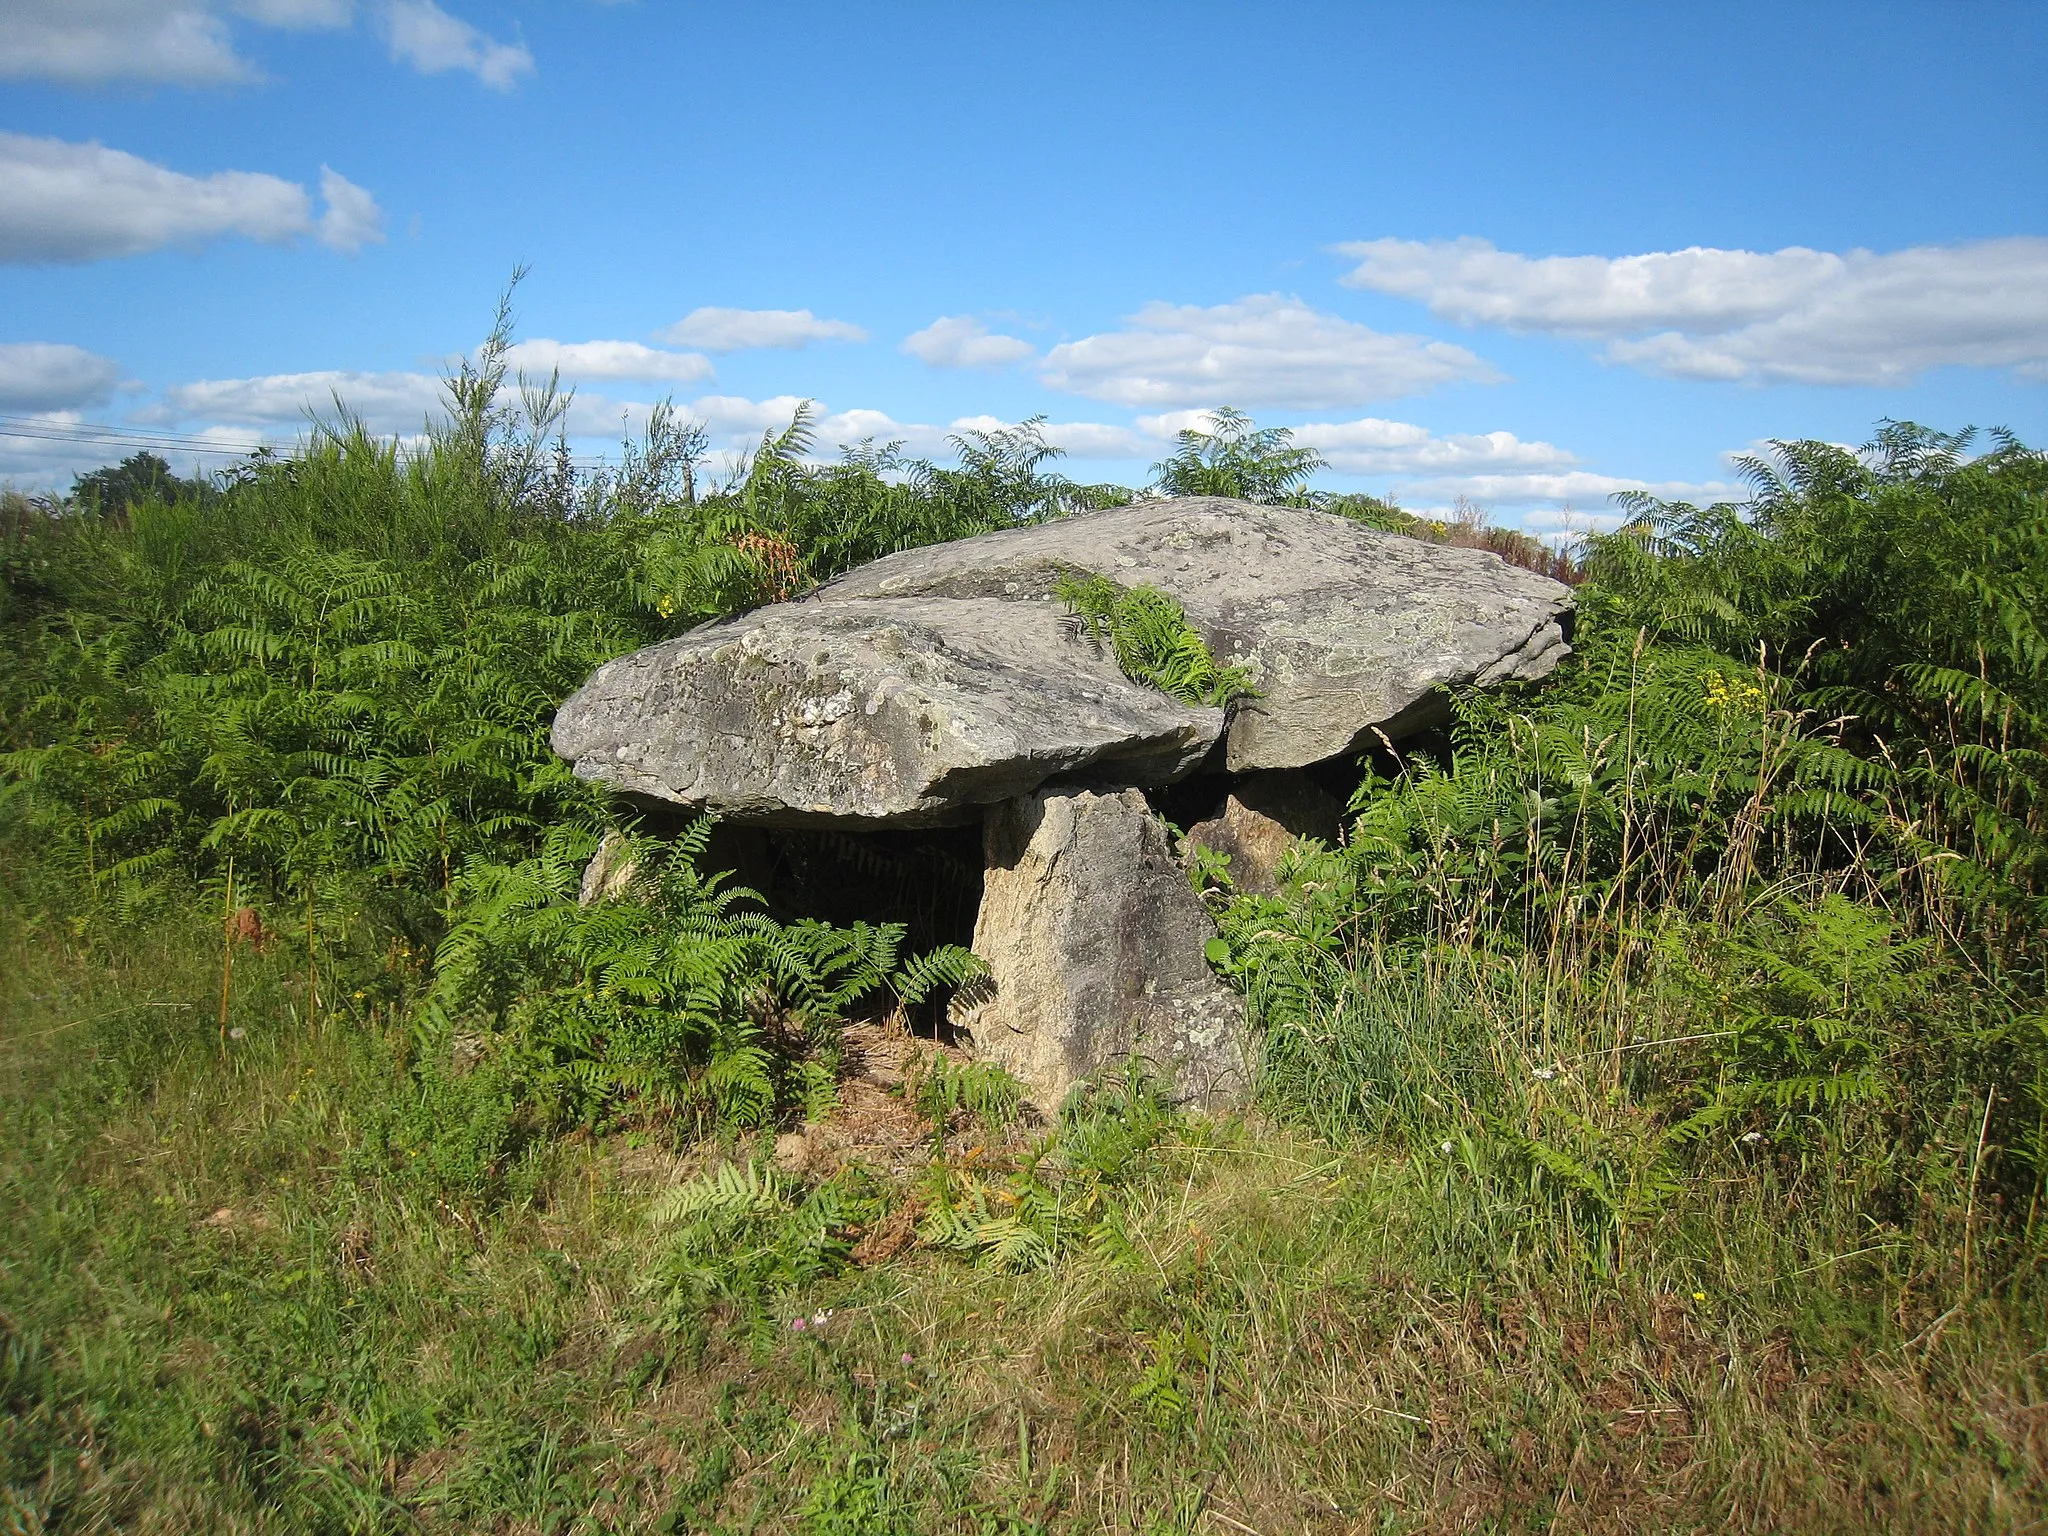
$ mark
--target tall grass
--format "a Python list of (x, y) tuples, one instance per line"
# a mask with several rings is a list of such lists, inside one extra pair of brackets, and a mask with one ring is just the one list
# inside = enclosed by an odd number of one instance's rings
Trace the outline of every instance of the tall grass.
[[(536, 1141), (517, 1170), (518, 1197), (482, 1202), (442, 1183), (426, 1156), (391, 1161), (366, 1144), (408, 1043), (404, 1024), (367, 1000), (309, 1037), (286, 955), (250, 956), (224, 1062), (211, 1022), (214, 979), (203, 941), (171, 925), (96, 948), (10, 906), (0, 920), (0, 1221), (0, 1510), (23, 1531), (709, 1531), (1698, 1530), (2031, 1530), (2046, 1492), (2039, 1276), (2010, 1269), (1939, 1327), (1965, 1256), (1937, 1224), (1833, 1247), (1764, 1180), (1708, 1182), (1635, 1233), (1619, 1271), (1590, 1263), (1565, 1214), (1537, 1223), (1449, 1155), (1391, 1154), (1384, 1144), (1182, 1120), (1142, 1101), (1079, 1107), (1063, 1126), (1006, 1143), (963, 1118), (939, 1162), (898, 1175), (871, 1160), (750, 1204), (675, 1197), (759, 1165), (745, 1145), (674, 1158), (620, 1139)], [(1067, 1222), (1054, 1254), (932, 1241), (866, 1267), (847, 1261), (854, 1228), (805, 1224), (819, 1214), (877, 1229), (971, 1182)]]
[(1944, 1318), (2038, 1261), (2038, 1213), (2048, 1166), (2048, 1012), (2043, 993), (2043, 651), (2030, 606), (2048, 564), (2042, 459), (2009, 443), (1966, 464), (1956, 441), (1895, 429), (1863, 460), (1814, 444), (1787, 446), (1780, 466), (1753, 465), (1762, 492), (1753, 514), (1642, 504), (1637, 521), (1589, 551), (1575, 674), (1539, 696), (1464, 700), (1449, 761), (1417, 759), (1363, 782), (1342, 848), (1299, 847), (1273, 899), (1214, 892), (1236, 974), (1264, 1028), (1268, 1103), (1330, 1135), (1358, 1129), (1442, 1162), (1504, 1228), (1563, 1220), (1590, 1262), (1617, 1272), (1646, 1248), (1669, 1247), (1678, 1216), (1709, 1186), (1739, 1191), (1818, 1258), (1857, 1249), (1882, 1283), (1904, 1285), (1936, 1251), (1970, 1256), (1923, 1297)]

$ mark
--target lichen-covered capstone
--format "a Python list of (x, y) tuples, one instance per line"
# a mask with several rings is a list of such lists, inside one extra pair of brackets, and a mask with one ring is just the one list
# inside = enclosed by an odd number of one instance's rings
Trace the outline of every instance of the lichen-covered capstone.
[(1227, 725), (1221, 711), (1188, 706), (1125, 679), (1104, 647), (1067, 616), (1053, 591), (1063, 574), (1099, 574), (1126, 586), (1152, 584), (1179, 600), (1220, 661), (1247, 666), (1259, 693), (1232, 706), (1218, 766), (1234, 772), (1296, 767), (1344, 754), (1429, 721), (1439, 686), (1540, 677), (1568, 653), (1560, 621), (1571, 602), (1567, 588), (1483, 552), (1434, 546), (1312, 511), (1201, 498), (1153, 500), (893, 555), (848, 573), (801, 600), (758, 609), (607, 664), (558, 712), (553, 743), (581, 775), (633, 793), (764, 824), (844, 821), (909, 826), (971, 821), (981, 806), (1020, 796), (1053, 779), (1145, 787), (1169, 783), (1203, 763)]
[(552, 741), (580, 775), (625, 791), (762, 824), (801, 825), (842, 821), (910, 827), (972, 820), (982, 806), (1027, 792), (1056, 775), (1086, 770), (1123, 782), (1164, 783), (1183, 775), (1211, 751), (1224, 725), (1220, 710), (1190, 708), (1122, 676), (1114, 661), (1050, 605), (907, 598), (847, 603), (782, 603), (607, 663), (557, 714)]
[(1569, 654), (1562, 625), (1572, 599), (1563, 584), (1508, 564), (1489, 552), (1433, 545), (1324, 513), (1216, 498), (1157, 499), (891, 555), (825, 584), (810, 601), (835, 607), (850, 600), (915, 596), (1045, 603), (1064, 571), (1094, 571), (1126, 586), (1150, 584), (1177, 598), (1220, 661), (1249, 665), (1260, 694), (1233, 709), (1225, 765), (1233, 772), (1299, 767), (1369, 746), (1377, 729), (1396, 739), (1432, 716), (1439, 686), (1536, 679)]

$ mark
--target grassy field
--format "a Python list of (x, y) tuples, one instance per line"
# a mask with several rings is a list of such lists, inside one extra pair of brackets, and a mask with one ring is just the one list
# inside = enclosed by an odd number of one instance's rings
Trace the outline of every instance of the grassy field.
[[(1078, 513), (1137, 493), (1062, 480), (1037, 424), (960, 438), (950, 467), (870, 445), (821, 461), (805, 413), (711, 486), (703, 431), (663, 411), (616, 471), (580, 479), (549, 444), (565, 400), (535, 389), (508, 415), (508, 310), (428, 442), (402, 447), (344, 427), (204, 485), (166, 479), (0, 508), (0, 1532), (668, 1532), (2031, 1531), (2048, 1526), (2048, 520), (2048, 458), (2012, 440), (1887, 423), (1866, 449), (1779, 443), (1739, 506), (1636, 502), (1626, 526), (1575, 551), (1309, 488), (1315, 457), (1233, 412), (1182, 436), (1151, 488), (1291, 502), (1401, 536), (1480, 547), (1575, 583), (1574, 656), (1540, 687), (1454, 693), (1446, 735), (1403, 759), (1363, 757), (1341, 840), (1296, 843), (1266, 896), (1199, 856), (1189, 872), (1219, 926), (1207, 959), (1244, 997), (1259, 1060), (1251, 1107), (1220, 1122), (1173, 1113), (1140, 1078), (1112, 1078), (1043, 1124), (1002, 1075), (903, 1031), (979, 965), (956, 945), (915, 953), (903, 924), (772, 917), (709, 866), (710, 822), (630, 845), (636, 876), (594, 905), (577, 899), (585, 860), (630, 816), (551, 754), (553, 710), (603, 660), (911, 546)], [(1166, 593), (1079, 583), (1067, 597), (1136, 679), (1195, 698), (1243, 690)]]
[[(859, 1200), (853, 1256), (796, 1283), (735, 1273), (687, 1303), (667, 1278), (679, 1228), (658, 1218), (664, 1192), (769, 1151), (766, 1139), (669, 1148), (648, 1137), (572, 1137), (536, 1145), (520, 1168), (518, 1199), (452, 1201), (368, 1148), (364, 1127), (406, 1083), (404, 1038), (367, 999), (309, 1032), (299, 972), (287, 954), (240, 950), (222, 1039), (219, 931), (170, 927), (120, 939), (6, 909), (0, 941), (0, 1028), (8, 1133), (0, 1143), (0, 1387), (6, 1531), (955, 1531), (2038, 1530), (2048, 1486), (2043, 1289), (2032, 1266), (1972, 1253), (1961, 1188), (1861, 1245), (1756, 1179), (1701, 1186), (1661, 1210), (1613, 1263), (1550, 1215), (1479, 1200), (1451, 1164), (1319, 1140), (1258, 1119), (1210, 1123), (1111, 1100), (1057, 1129), (985, 1126), (959, 1108), (943, 1143), (919, 1126), (918, 1096), (849, 1081), (839, 1114), (781, 1161)], [(908, 1221), (948, 1179), (994, 1188), (1047, 1141), (1040, 1181), (1091, 1210), (1091, 1239), (1023, 1267), (914, 1240)]]

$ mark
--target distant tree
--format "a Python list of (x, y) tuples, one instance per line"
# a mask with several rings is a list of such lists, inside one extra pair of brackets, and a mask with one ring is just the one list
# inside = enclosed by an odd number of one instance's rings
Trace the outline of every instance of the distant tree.
[(1222, 496), (1270, 504), (1311, 505), (1311, 497), (1302, 487), (1325, 462), (1314, 449), (1292, 447), (1290, 428), (1258, 428), (1249, 416), (1227, 406), (1210, 412), (1210, 431), (1187, 429), (1176, 434), (1177, 452), (1154, 467), (1154, 488), (1168, 496)]
[(112, 466), (104, 467), (75, 477), (71, 493), (72, 502), (105, 518), (124, 519), (131, 505), (156, 498), (167, 503), (188, 500), (203, 500), (213, 492), (211, 487), (204, 479), (178, 477), (163, 458), (143, 450)]

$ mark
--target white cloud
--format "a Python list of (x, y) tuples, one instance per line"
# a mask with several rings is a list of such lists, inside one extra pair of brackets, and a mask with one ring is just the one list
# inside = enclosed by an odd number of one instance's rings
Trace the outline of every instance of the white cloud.
[(915, 456), (930, 456), (945, 449), (946, 429), (930, 424), (898, 422), (885, 412), (870, 408), (852, 408), (823, 415), (815, 424), (818, 447), (829, 455), (832, 449), (855, 446), (869, 440), (878, 446), (895, 442), (902, 451)]
[(1153, 459), (1159, 451), (1158, 445), (1131, 428), (1116, 425), (1082, 422), (1045, 422), (1042, 427), (1046, 440), (1074, 457), (1086, 459)]
[(211, 426), (197, 433), (136, 432), (141, 418), (114, 424), (89, 420), (77, 410), (36, 412), (0, 426), (0, 477), (13, 486), (35, 490), (62, 491), (73, 475), (117, 462), (142, 448), (166, 458), (177, 473), (205, 475), (249, 454), (263, 442), (277, 443), (278, 434), (244, 427)]
[(309, 195), (302, 186), (267, 174), (232, 171), (194, 178), (105, 146), (0, 133), (0, 260), (29, 262), (82, 261), (134, 254), (161, 246), (233, 234), (278, 243), (306, 233), (311, 226)]
[(1664, 326), (1719, 330), (1780, 312), (1825, 279), (1841, 258), (1798, 247), (1771, 254), (1699, 248), (1609, 259), (1595, 256), (1534, 258), (1499, 250), (1483, 238), (1466, 237), (1452, 241), (1379, 240), (1338, 245), (1337, 251), (1360, 262), (1341, 282), (1423, 302), (1436, 314), (1464, 323), (1604, 337)]
[[(158, 423), (210, 423), (206, 430), (244, 443), (266, 428), (337, 422), (342, 411), (359, 420), (374, 434), (412, 439), (446, 418), (446, 386), (438, 375), (406, 371), (317, 370), (298, 373), (187, 382), (165, 389), (157, 403), (136, 413), (136, 421)], [(652, 408), (647, 402), (617, 400), (592, 391), (577, 391), (560, 426), (570, 439), (612, 439), (642, 431)], [(516, 403), (509, 391), (503, 403)]]
[(590, 390), (577, 390), (560, 424), (561, 433), (570, 439), (606, 439), (613, 442), (641, 435), (654, 408), (647, 402), (618, 400)]
[(120, 380), (120, 367), (115, 361), (74, 345), (42, 342), (0, 343), (0, 409), (41, 413), (68, 410), (105, 401)]
[(261, 25), (293, 29), (346, 27), (356, 8), (351, 0), (172, 0), (9, 0), (0, 9), (0, 77), (45, 79), (72, 86), (93, 86), (119, 80), (198, 87), (238, 83), (260, 78), (260, 70), (236, 51), (224, 10)]
[(318, 238), (331, 249), (352, 254), (368, 243), (381, 243), (385, 240), (382, 212), (371, 193), (324, 165), (321, 169), (321, 195), (327, 206), (317, 225)]
[(216, 85), (252, 79), (256, 70), (235, 52), (227, 25), (205, 4), (164, 4), (157, 0), (10, 0), (0, 8), (0, 77), (46, 79), (73, 86), (91, 86), (122, 79), (189, 85)]
[(425, 73), (465, 70), (493, 89), (509, 90), (536, 65), (524, 44), (499, 42), (430, 0), (376, 0), (360, 9), (355, 0), (70, 0), (7, 0), (0, 7), (0, 77), (46, 79), (73, 86), (92, 86), (119, 80), (197, 87), (242, 83), (262, 78), (262, 70), (237, 51), (228, 16), (275, 29), (348, 29), (361, 9), (369, 9), (394, 59)]
[(232, 9), (237, 13), (260, 24), (283, 29), (303, 30), (344, 28), (351, 24), (356, 9), (354, 0), (233, 0)]
[(1054, 347), (1045, 360), (1044, 381), (1051, 387), (1135, 407), (1215, 405), (1317, 409), (1418, 392), (1458, 380), (1497, 382), (1501, 375), (1464, 348), (1415, 336), (1387, 334), (1313, 309), (1296, 298), (1269, 293), (1209, 308), (1152, 302), (1131, 317), (1131, 329), (1092, 336)]
[(202, 380), (172, 386), (163, 391), (160, 404), (138, 415), (138, 419), (165, 421), (192, 420), (244, 425), (335, 420), (337, 400), (374, 433), (401, 435), (418, 433), (428, 419), (442, 416), (445, 398), (441, 378), (422, 373), (324, 370), (236, 379)]
[(801, 348), (813, 341), (864, 342), (869, 332), (847, 321), (817, 318), (811, 310), (751, 310), (704, 306), (657, 334), (658, 340), (720, 352), (756, 348)]
[[(885, 412), (867, 407), (828, 412), (812, 399), (811, 429), (816, 443), (812, 457), (824, 460), (836, 459), (838, 450), (870, 439), (879, 445), (898, 441), (909, 454), (922, 455), (945, 452), (948, 428), (926, 424), (899, 422)], [(685, 414), (701, 421), (727, 449), (750, 449), (765, 433), (779, 433), (789, 426), (798, 408), (806, 403), (802, 396), (784, 395), (757, 401), (737, 396), (714, 395), (701, 397), (680, 407)]]
[(31, 436), (15, 431), (0, 432), (0, 488), (34, 491), (62, 492), (74, 476), (118, 459), (123, 454), (73, 440), (73, 434), (84, 420), (77, 411), (37, 413), (25, 429), (40, 435)]
[(1186, 430), (1208, 433), (1214, 429), (1216, 422), (1215, 411), (1207, 408), (1195, 408), (1139, 416), (1136, 420), (1137, 428), (1152, 438), (1163, 442), (1172, 440), (1179, 432)]
[(984, 324), (970, 316), (941, 317), (928, 326), (906, 337), (899, 350), (935, 368), (991, 368), (1011, 363), (1034, 354), (1036, 348), (1020, 338), (989, 332)]
[[(1372, 476), (1554, 470), (1577, 464), (1577, 455), (1547, 442), (1521, 439), (1509, 432), (1438, 434), (1412, 423), (1369, 417), (1348, 421), (1303, 423), (1290, 428), (1292, 445), (1316, 449), (1331, 469), (1344, 473)], [(1185, 410), (1138, 417), (1136, 425), (1158, 445), (1167, 444), (1182, 430), (1210, 431), (1214, 418), (1209, 410)]]
[(511, 90), (521, 76), (534, 72), (533, 55), (521, 44), (506, 44), (494, 40), (469, 23), (442, 10), (433, 0), (390, 0), (383, 10), (382, 23), (392, 58), (429, 74), (461, 69), (475, 75), (485, 86), (502, 91)]
[(1521, 439), (1508, 431), (1439, 435), (1415, 424), (1366, 417), (1351, 422), (1311, 423), (1294, 429), (1293, 443), (1318, 450), (1333, 470), (1366, 475), (1397, 475), (1554, 470), (1577, 463), (1575, 455), (1546, 441)]
[(0, 261), (32, 263), (92, 261), (233, 235), (279, 244), (313, 234), (339, 249), (352, 250), (381, 235), (381, 215), (370, 193), (323, 168), (322, 189), (329, 208), (316, 225), (309, 195), (302, 185), (263, 173), (226, 171), (196, 178), (95, 143), (81, 144), (0, 132)]
[(701, 397), (691, 402), (684, 409), (714, 432), (739, 437), (754, 438), (767, 431), (779, 431), (789, 425), (798, 407), (804, 403), (802, 397), (786, 395), (756, 402), (742, 397), (713, 395)]
[(1421, 301), (1435, 313), (1463, 322), (1605, 340), (1608, 359), (1665, 376), (1710, 380), (1823, 384), (1897, 384), (1942, 365), (2016, 369), (2023, 377), (2048, 377), (2048, 237), (2019, 236), (1947, 246), (1922, 246), (1887, 254), (1861, 250), (1840, 254), (1794, 246), (1768, 253), (1698, 247), (1626, 257), (1530, 257), (1497, 249), (1485, 240), (1360, 242), (1336, 248), (1359, 263), (1343, 282)]
[(711, 378), (714, 371), (710, 361), (700, 354), (663, 351), (634, 341), (606, 340), (566, 343), (546, 338), (537, 338), (517, 343), (507, 353), (513, 367), (535, 375), (557, 369), (566, 380), (630, 380), (696, 382)]
[(1590, 534), (1612, 532), (1627, 520), (1627, 513), (1611, 510), (1589, 511), (1569, 504), (1556, 507), (1539, 507), (1528, 510), (1520, 519), (1522, 529), (1554, 545), (1569, 545)]
[(1525, 506), (1538, 503), (1594, 504), (1604, 516), (1613, 495), (1627, 491), (1644, 491), (1660, 498), (1698, 502), (1741, 499), (1741, 488), (1720, 482), (1651, 481), (1579, 470), (1567, 470), (1558, 472), (1488, 473), (1437, 476), (1399, 483), (1397, 490), (1405, 496), (1448, 499), (1460, 495), (1485, 505)]
[[(943, 425), (897, 421), (881, 411), (857, 408), (825, 415), (817, 422), (818, 444), (826, 448), (855, 444), (867, 438), (879, 443), (899, 442), (906, 454), (945, 462), (954, 455), (953, 437), (972, 432), (991, 433), (1014, 428), (1020, 423), (985, 414), (957, 418)], [(1096, 460), (1153, 459), (1161, 452), (1158, 440), (1130, 427), (1099, 423), (1047, 421), (1039, 425), (1047, 442), (1076, 458)]]
[[(224, 12), (259, 25), (283, 29), (343, 29), (352, 25), (359, 9), (353, 0), (126, 0), (9, 0), (0, 11), (0, 77), (49, 79), (78, 87), (123, 80), (191, 86), (234, 84), (261, 78), (261, 70), (238, 52)], [(427, 74), (465, 70), (493, 89), (509, 90), (536, 65), (524, 44), (500, 42), (430, 0), (377, 0), (371, 10), (394, 59)]]
[[(1651, 481), (1587, 471), (1572, 451), (1542, 440), (1523, 439), (1508, 431), (1440, 434), (1418, 424), (1368, 417), (1347, 421), (1309, 422), (1291, 427), (1293, 444), (1318, 450), (1332, 471), (1380, 480), (1405, 501), (1418, 497), (1420, 507), (1450, 503), (1459, 496), (1486, 506), (1553, 508), (1553, 513), (1532, 512), (1522, 520), (1527, 526), (1562, 530), (1554, 508), (1592, 505), (1594, 513), (1569, 512), (1578, 532), (1615, 523), (1606, 510), (1614, 493), (1638, 489), (1667, 499), (1718, 500), (1740, 495), (1736, 488), (1720, 482)], [(1208, 430), (1214, 418), (1207, 410), (1185, 410), (1138, 417), (1136, 425), (1160, 452), (1181, 429)]]

